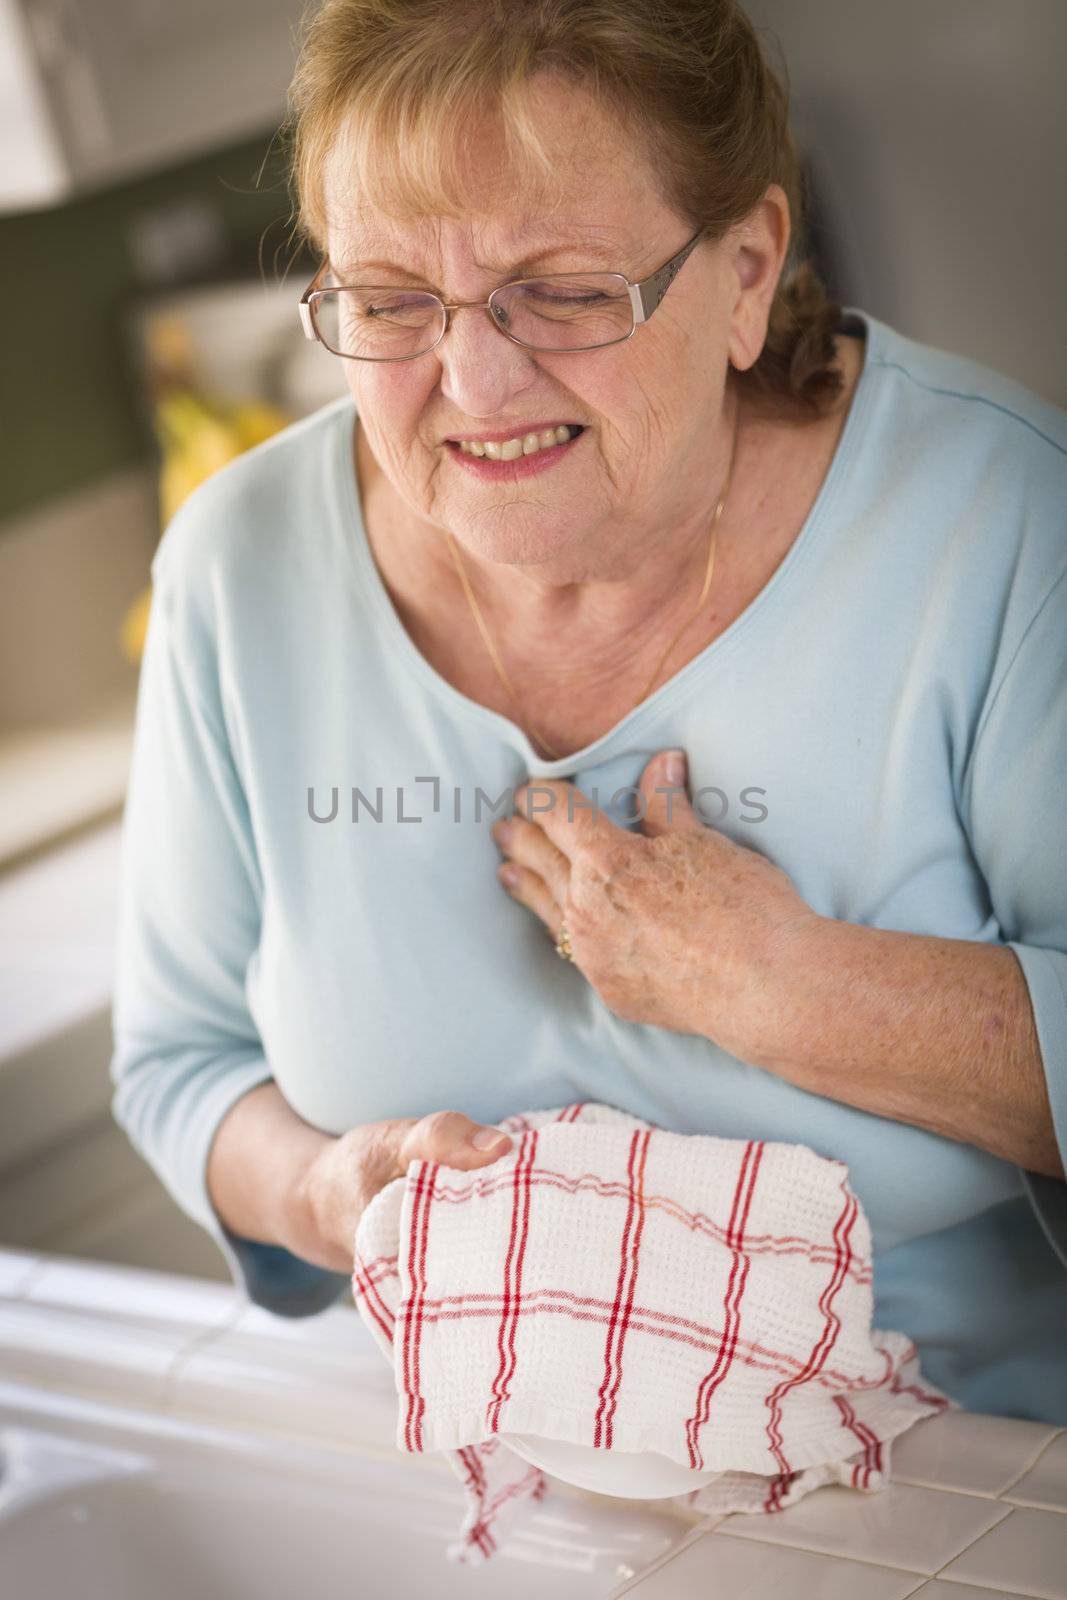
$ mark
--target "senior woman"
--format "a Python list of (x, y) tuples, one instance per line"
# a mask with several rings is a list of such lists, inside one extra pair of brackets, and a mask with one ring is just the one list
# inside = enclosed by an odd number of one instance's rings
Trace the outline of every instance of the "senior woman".
[(309, 21), (291, 97), (299, 218), (323, 262), (301, 303), (305, 330), (339, 358), (350, 391), (223, 470), (181, 507), (158, 548), (125, 824), (113, 1073), (115, 1116), (188, 1214), (210, 1231), (249, 1298), (285, 1316), (313, 1314), (345, 1293), (361, 1209), (415, 1157), (473, 1169), (502, 1153), (492, 1122), (523, 1109), (599, 1099), (674, 1131), (803, 1143), (845, 1163), (873, 1228), (875, 1324), (914, 1337), (925, 1375), (968, 1408), (1067, 1424), (1067, 1263), (1054, 1242), (1067, 1136), (1067, 867), (1062, 814), (1067, 734), (1067, 415), (983, 367), (909, 340), (864, 311), (833, 306), (802, 255), (799, 184), (782, 91), (733, 0), (508, 0), (328, 0)]

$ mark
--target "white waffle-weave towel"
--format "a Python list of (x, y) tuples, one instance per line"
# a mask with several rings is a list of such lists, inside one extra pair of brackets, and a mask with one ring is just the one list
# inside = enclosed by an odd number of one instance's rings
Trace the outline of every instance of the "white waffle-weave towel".
[(357, 1228), (352, 1284), (357, 1308), (394, 1370), (399, 1401), (396, 1446), (407, 1453), (446, 1451), (466, 1490), (466, 1515), (448, 1559), (478, 1565), (490, 1558), (523, 1509), (546, 1493), (546, 1475), (507, 1447), (507, 1433), (528, 1433), (612, 1451), (655, 1451), (686, 1467), (719, 1471), (717, 1477), (674, 1500), (701, 1514), (778, 1512), (826, 1482), (876, 1492), (888, 1480), (891, 1441), (919, 1420), (959, 1405), (921, 1378), (915, 1344), (902, 1333), (874, 1331), (870, 1229), (844, 1164), (798, 1144), (675, 1134), (598, 1102), (514, 1115), (496, 1124), (512, 1135), (512, 1148), (496, 1162), (468, 1172), (419, 1159), (370, 1201)]

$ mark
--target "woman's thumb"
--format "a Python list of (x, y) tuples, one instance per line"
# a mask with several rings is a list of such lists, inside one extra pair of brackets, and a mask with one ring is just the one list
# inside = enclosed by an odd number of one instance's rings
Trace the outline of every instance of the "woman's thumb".
[(478, 1123), (463, 1113), (455, 1110), (431, 1113), (410, 1130), (400, 1152), (402, 1160), (411, 1156), (444, 1164), (465, 1166), (469, 1162), (488, 1158), (493, 1161), (504, 1155), (511, 1147), (512, 1142), (509, 1136), (498, 1128)]
[(479, 1151), (492, 1154), (495, 1159), (502, 1156), (511, 1148), (512, 1142), (509, 1136), (496, 1127), (471, 1122), (468, 1137), (468, 1143)]

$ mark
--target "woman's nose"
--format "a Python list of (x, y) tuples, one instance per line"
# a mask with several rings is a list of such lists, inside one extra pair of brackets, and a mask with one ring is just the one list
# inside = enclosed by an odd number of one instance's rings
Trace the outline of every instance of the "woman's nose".
[(442, 340), (432, 353), (440, 364), (442, 392), (469, 416), (491, 416), (505, 409), (509, 399), (524, 390), (535, 379), (536, 355), (513, 342), (494, 323), (493, 314), (483, 307), (461, 307), (450, 313), (449, 325)]

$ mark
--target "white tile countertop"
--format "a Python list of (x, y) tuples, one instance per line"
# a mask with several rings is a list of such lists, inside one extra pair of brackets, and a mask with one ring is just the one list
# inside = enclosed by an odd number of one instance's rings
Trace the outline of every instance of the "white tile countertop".
[[(536, 1515), (543, 1547), (519, 1561), (559, 1560), (570, 1576), (552, 1577), (554, 1600), (566, 1595), (672, 1600), (723, 1594), (750, 1600), (911, 1600), (991, 1600), (1012, 1595), (1067, 1600), (1067, 1428), (956, 1411), (920, 1421), (892, 1446), (892, 1483), (874, 1495), (826, 1485), (774, 1517), (694, 1518), (669, 1502), (631, 1501), (587, 1493), (553, 1479)], [(212, 1451), (212, 1437), (258, 1441), (256, 1449), (376, 1460), (380, 1475), (398, 1471), (394, 1499), (401, 1505), (454, 1475), (443, 1456), (409, 1457), (395, 1448), (397, 1401), (394, 1379), (352, 1305), (341, 1303), (313, 1319), (282, 1319), (248, 1305), (230, 1285), (61, 1257), (0, 1250), (0, 1441), (23, 1396), (61, 1408), (58, 1395), (115, 1416), (152, 1415)], [(517, 1594), (505, 1549), (480, 1573), (461, 1568), (470, 1589)], [(437, 1581), (426, 1562), (446, 1564), (436, 1547), (422, 1557), (425, 1582)], [(574, 1576), (586, 1556), (586, 1579)], [(327, 1594), (310, 1581), (305, 1592)]]

